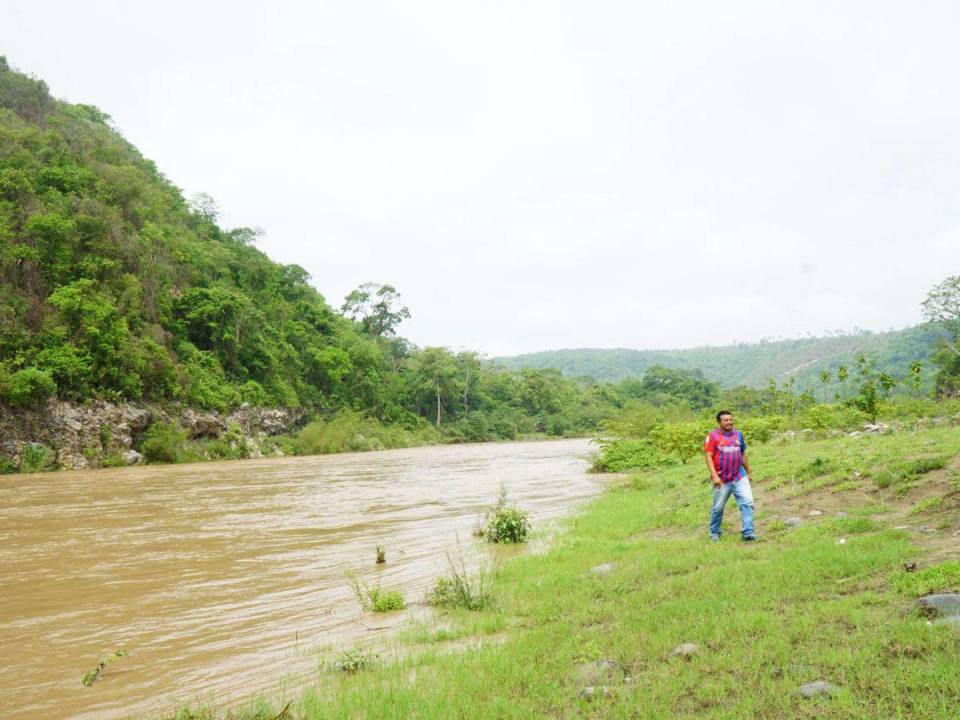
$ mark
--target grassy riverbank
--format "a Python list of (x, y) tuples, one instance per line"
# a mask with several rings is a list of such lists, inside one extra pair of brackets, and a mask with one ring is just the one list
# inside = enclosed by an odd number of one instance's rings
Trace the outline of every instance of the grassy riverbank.
[[(723, 542), (710, 544), (704, 530), (709, 494), (699, 462), (634, 476), (618, 484), (565, 525), (544, 554), (528, 554), (506, 564), (497, 574), (493, 609), (442, 613), (429, 623), (412, 626), (394, 656), (354, 675), (322, 669), (314, 685), (293, 699), (282, 718), (537, 718), (541, 717), (704, 718), (955, 718), (960, 699), (960, 631), (900, 611), (914, 597), (933, 590), (960, 590), (960, 464), (960, 429), (947, 427), (891, 434), (773, 443), (752, 448), (760, 544), (748, 545), (738, 541), (736, 509), (728, 511)], [(176, 718), (276, 718), (290, 698), (219, 714), (213, 711), (182, 709)], [(840, 688), (833, 698), (805, 699), (795, 693), (802, 684), (824, 679)], [(688, 658), (671, 655), (682, 643), (696, 643), (700, 651)], [(905, 562), (917, 562), (914, 573), (904, 570)], [(784, 521), (801, 517), (799, 528)], [(608, 563), (607, 572), (591, 571)]]

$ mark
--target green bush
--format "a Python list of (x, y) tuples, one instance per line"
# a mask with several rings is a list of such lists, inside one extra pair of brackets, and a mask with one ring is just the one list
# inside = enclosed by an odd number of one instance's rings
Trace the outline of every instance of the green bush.
[(845, 430), (860, 427), (871, 419), (868, 415), (855, 407), (833, 404), (821, 404), (808, 408), (800, 417), (800, 423), (806, 428), (817, 430), (836, 429)]
[(488, 542), (497, 543), (521, 543), (527, 540), (531, 529), (528, 512), (515, 507), (503, 506), (495, 509), (489, 518), (484, 529), (484, 537)]
[(240, 394), (234, 386), (230, 384), (219, 361), (213, 353), (201, 351), (189, 342), (182, 342), (177, 347), (177, 351), (185, 378), (185, 387), (184, 398), (191, 406), (209, 409), (227, 410), (240, 404)]
[(621, 439), (601, 443), (601, 453), (593, 460), (593, 469), (598, 472), (623, 472), (635, 469), (654, 468), (675, 464), (677, 460), (664, 456), (650, 439)]
[(10, 405), (17, 406), (35, 405), (56, 394), (57, 387), (49, 372), (32, 367), (28, 367), (6, 376), (0, 384), (0, 394)]
[(737, 428), (743, 432), (746, 441), (751, 444), (761, 444), (767, 442), (772, 438), (774, 433), (784, 430), (787, 425), (786, 420), (783, 416), (773, 415), (772, 416), (756, 417), (750, 417), (746, 418), (742, 421), (738, 421)]
[(330, 667), (337, 671), (352, 674), (371, 669), (375, 664), (378, 656), (358, 649), (344, 651), (334, 660), (330, 663)]
[(239, 390), (242, 401), (254, 407), (262, 407), (268, 405), (268, 395), (261, 384), (253, 380), (249, 380), (242, 385)]
[(154, 463), (174, 463), (181, 462), (185, 457), (187, 450), (187, 434), (176, 421), (168, 423), (156, 422), (150, 426), (144, 434), (140, 450), (147, 462)]
[(36, 443), (24, 446), (21, 452), (19, 471), (23, 473), (29, 473), (40, 472), (46, 467), (49, 457), (49, 449), (42, 444)]
[(296, 438), (297, 454), (324, 454), (348, 451), (365, 451), (416, 446), (439, 438), (433, 427), (423, 426), (418, 431), (411, 431), (397, 425), (386, 426), (376, 419), (354, 410), (341, 409), (329, 420), (315, 420), (300, 430)]
[(457, 561), (447, 552), (449, 575), (437, 578), (427, 597), (428, 603), (438, 607), (457, 607), (473, 611), (487, 607), (492, 603), (491, 582), (493, 573), (489, 565), (483, 565), (471, 573), (467, 568), (466, 562), (461, 551)]
[(385, 612), (405, 609), (406, 603), (403, 595), (400, 591), (394, 590), (384, 590), (378, 587), (369, 589), (369, 596), (371, 609), (375, 612)]
[(348, 573), (347, 580), (365, 611), (384, 612), (404, 609), (406, 605), (405, 599), (400, 591), (382, 589), (378, 586), (372, 588), (362, 580)]
[(702, 452), (704, 438), (711, 428), (702, 422), (685, 422), (683, 423), (667, 423), (658, 425), (650, 431), (649, 437), (656, 445), (661, 454), (667, 457), (675, 455), (684, 464), (689, 460)]

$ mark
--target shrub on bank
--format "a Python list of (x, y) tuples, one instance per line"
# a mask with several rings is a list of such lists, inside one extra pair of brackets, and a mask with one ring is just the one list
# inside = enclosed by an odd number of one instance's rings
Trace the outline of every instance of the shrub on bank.
[(592, 469), (597, 472), (623, 472), (634, 469), (651, 468), (675, 464), (675, 461), (665, 457), (649, 438), (641, 439), (619, 439), (602, 442), (600, 454), (594, 458)]
[(428, 443), (439, 438), (431, 426), (421, 426), (413, 431), (397, 425), (385, 426), (378, 420), (355, 410), (342, 409), (329, 419), (318, 419), (308, 424), (297, 434), (295, 445), (297, 454), (305, 455), (318, 454), (328, 454), (349, 451), (365, 451), (414, 446)]
[(168, 463), (176, 463), (184, 460), (187, 450), (187, 432), (180, 427), (179, 423), (173, 421), (169, 423), (158, 422), (151, 425), (145, 433), (141, 446), (141, 452), (147, 462)]
[(12, 406), (25, 406), (37, 404), (56, 394), (57, 387), (49, 372), (32, 367), (28, 367), (8, 375), (0, 373), (0, 399), (5, 400)]
[(449, 575), (438, 577), (427, 595), (427, 603), (437, 607), (457, 607), (473, 611), (484, 609), (492, 604), (492, 581), (494, 573), (489, 565), (482, 565), (472, 573), (467, 569), (466, 562), (461, 554), (457, 563), (448, 552), (447, 557), (449, 569)]

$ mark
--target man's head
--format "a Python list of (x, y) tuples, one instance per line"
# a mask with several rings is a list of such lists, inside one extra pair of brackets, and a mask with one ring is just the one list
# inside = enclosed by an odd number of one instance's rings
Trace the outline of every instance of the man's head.
[(734, 426), (733, 416), (731, 412), (727, 410), (722, 410), (716, 414), (716, 419), (721, 429), (725, 432), (729, 432)]

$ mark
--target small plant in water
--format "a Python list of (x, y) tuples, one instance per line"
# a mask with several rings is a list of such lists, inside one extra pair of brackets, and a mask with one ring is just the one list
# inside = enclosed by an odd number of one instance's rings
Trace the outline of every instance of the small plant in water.
[(378, 657), (376, 654), (368, 653), (360, 649), (352, 649), (343, 652), (329, 664), (330, 668), (337, 671), (353, 674), (362, 671), (371, 669), (375, 663)]
[(496, 503), (488, 510), (482, 524), (482, 532), (475, 531), (474, 535), (482, 535), (488, 542), (499, 543), (521, 543), (527, 540), (530, 530), (529, 513), (516, 507), (510, 506), (508, 502), (506, 483), (501, 483), (498, 497)]
[(407, 605), (401, 591), (382, 590), (379, 586), (372, 588), (362, 580), (352, 575), (348, 575), (348, 581), (364, 610), (379, 612), (385, 612), (404, 609)]
[(105, 668), (115, 660), (123, 657), (127, 657), (128, 653), (123, 650), (117, 650), (109, 655), (102, 656), (96, 666), (84, 675), (81, 682), (84, 687), (91, 687), (99, 678)]
[(376, 564), (386, 564), (386, 552), (384, 547), (380, 545), (376, 545)]
[(490, 519), (485, 529), (485, 536), (488, 542), (499, 543), (521, 543), (527, 541), (530, 531), (529, 513), (516, 507), (506, 507), (497, 511)]

